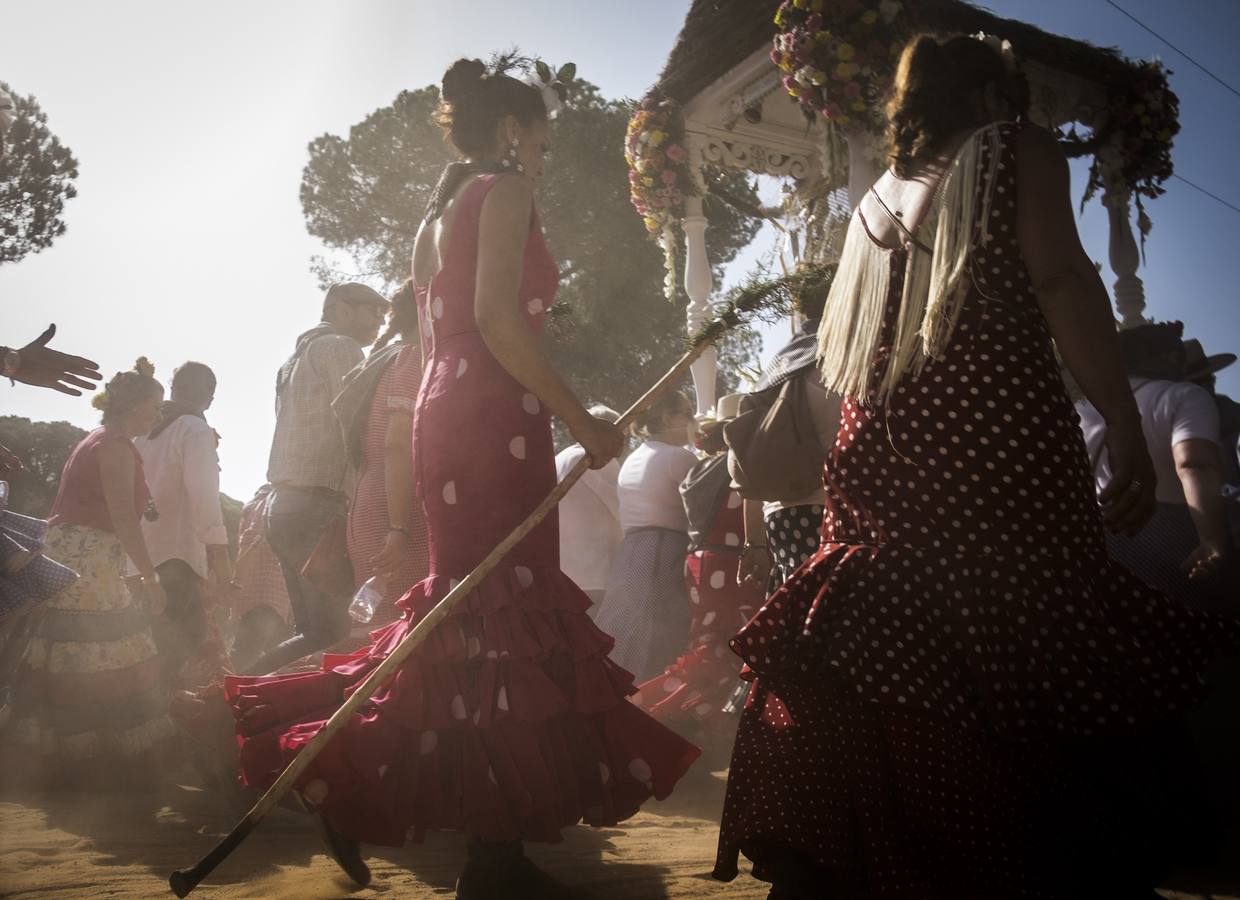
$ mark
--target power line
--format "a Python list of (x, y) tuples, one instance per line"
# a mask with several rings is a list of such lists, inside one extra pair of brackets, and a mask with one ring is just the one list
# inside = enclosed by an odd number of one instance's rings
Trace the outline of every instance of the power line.
[(1240, 207), (1235, 205), (1204, 188), (1185, 178), (1177, 173), (1173, 173), (1172, 177), (1186, 184), (1235, 212), (1240, 213)]
[(1124, 9), (1112, 0), (1105, 0), (1105, 2), (1169, 47), (1211, 78), (1238, 97), (1240, 97), (1240, 91), (1226, 82), (1192, 57)]

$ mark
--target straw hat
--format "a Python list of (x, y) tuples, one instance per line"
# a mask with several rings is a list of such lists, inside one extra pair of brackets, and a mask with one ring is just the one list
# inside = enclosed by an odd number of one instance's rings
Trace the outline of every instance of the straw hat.
[(1233, 353), (1226, 353), (1206, 355), (1200, 341), (1193, 339), (1182, 341), (1185, 355), (1184, 362), (1184, 371), (1183, 380), (1192, 381), (1209, 376), (1233, 364), (1239, 358)]

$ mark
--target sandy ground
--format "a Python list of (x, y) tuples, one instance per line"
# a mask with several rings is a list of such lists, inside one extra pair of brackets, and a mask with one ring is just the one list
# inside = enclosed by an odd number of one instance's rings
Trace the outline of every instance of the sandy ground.
[[(188, 770), (157, 793), (137, 796), (123, 793), (34, 795), (12, 788), (0, 789), (0, 898), (172, 897), (165, 880), (171, 870), (192, 864), (230, 828), (236, 818), (218, 795), (200, 789)], [(718, 810), (722, 800), (722, 777), (702, 774), (663, 803), (654, 803), (620, 828), (570, 828), (560, 846), (532, 845), (529, 854), (564, 882), (579, 887), (587, 900), (616, 900), (632, 898), (765, 898), (767, 887), (745, 875), (727, 885), (711, 880)], [(316, 836), (304, 816), (280, 808), (191, 896), (204, 898), (294, 898), (308, 900), (343, 897), (449, 898), (463, 857), (462, 839), (452, 834), (432, 835), (424, 845), (397, 850), (366, 848), (374, 879), (370, 888), (359, 891), (322, 852)], [(1176, 900), (1240, 900), (1240, 877), (1215, 876), (1191, 887), (1203, 893), (1163, 892)]]

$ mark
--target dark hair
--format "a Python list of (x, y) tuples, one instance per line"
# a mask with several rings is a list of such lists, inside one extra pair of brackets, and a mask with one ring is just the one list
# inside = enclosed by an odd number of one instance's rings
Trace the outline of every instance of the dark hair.
[(1131, 376), (1168, 380), (1180, 380), (1183, 374), (1185, 355), (1182, 339), (1184, 324), (1179, 321), (1142, 324), (1136, 327), (1120, 330), (1118, 334), (1121, 354), (1126, 372)]
[(372, 353), (384, 348), (398, 335), (406, 342), (419, 334), (420, 327), (416, 297), (416, 291), (411, 278), (407, 278), (390, 298), (390, 316), (387, 326), (372, 346)]
[(459, 59), (444, 73), (440, 100), (432, 119), (443, 129), (445, 136), (465, 156), (475, 159), (493, 149), (495, 129), (504, 116), (513, 115), (524, 127), (547, 119), (547, 110), (540, 91), (500, 71), (489, 71), (481, 61), (476, 59)]
[(910, 40), (901, 54), (886, 110), (889, 123), (887, 133), (890, 150), (889, 161), (898, 176), (906, 177), (914, 164), (936, 152), (951, 134), (975, 124), (976, 115), (969, 102), (971, 95), (992, 83), (997, 84), (1001, 94), (1017, 107), (1020, 117), (1026, 115), (1029, 99), (1028, 83), (1021, 71), (1009, 72), (1001, 53), (982, 41), (969, 36), (957, 35), (941, 41), (933, 35), (920, 34)]
[(680, 391), (670, 391), (657, 398), (646, 411), (638, 415), (632, 424), (632, 430), (635, 435), (641, 438), (647, 438), (654, 432), (660, 430), (666, 418), (687, 405), (692, 411), (692, 402), (686, 394)]
[(117, 422), (144, 401), (154, 395), (163, 393), (163, 387), (154, 377), (154, 367), (146, 357), (140, 357), (132, 370), (119, 372), (110, 379), (104, 390), (92, 399), (92, 406), (102, 411), (102, 424), (107, 425)]
[(212, 369), (203, 363), (194, 361), (187, 361), (175, 370), (170, 385), (170, 391), (174, 397), (188, 394), (192, 400), (205, 402), (213, 393), (217, 385), (217, 378)]

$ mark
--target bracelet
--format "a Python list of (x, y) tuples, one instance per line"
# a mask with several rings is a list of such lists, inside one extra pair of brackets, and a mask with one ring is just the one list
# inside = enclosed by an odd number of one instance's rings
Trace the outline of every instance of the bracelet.
[(742, 547), (742, 553), (745, 553), (752, 549), (761, 549), (766, 550), (769, 554), (769, 545), (765, 543), (753, 543), (746, 541)]

